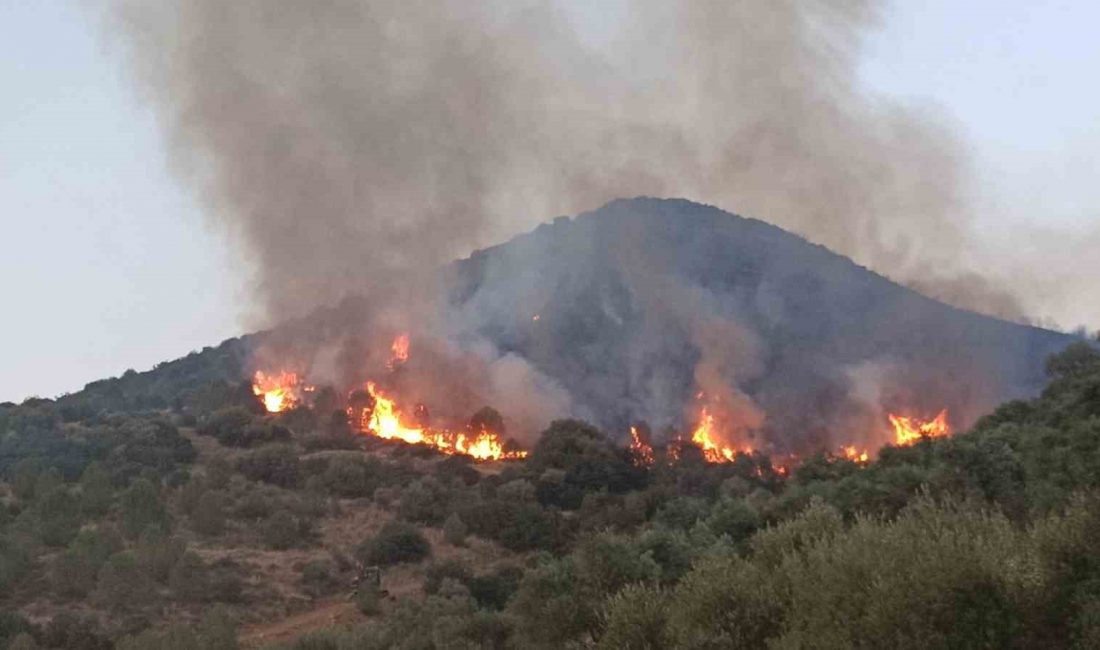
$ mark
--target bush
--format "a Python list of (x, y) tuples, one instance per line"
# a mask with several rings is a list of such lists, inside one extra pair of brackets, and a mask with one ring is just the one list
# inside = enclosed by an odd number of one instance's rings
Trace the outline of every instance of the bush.
[(437, 525), (444, 520), (449, 510), (449, 503), (453, 495), (452, 490), (446, 487), (433, 477), (428, 476), (417, 480), (402, 491), (398, 508), (398, 517), (409, 521), (431, 525)]
[(203, 493), (196, 503), (191, 516), (191, 526), (199, 534), (212, 537), (222, 535), (226, 526), (225, 497), (223, 493), (219, 491), (210, 490)]
[(22, 635), (31, 633), (34, 629), (30, 622), (21, 616), (13, 612), (7, 611), (0, 611), (0, 647), (5, 647), (5, 644)]
[(338, 457), (332, 460), (321, 475), (321, 484), (327, 492), (346, 498), (359, 498), (371, 496), (377, 488), (377, 477), (380, 472), (381, 462), (374, 458), (368, 459)]
[(173, 593), (175, 598), (185, 602), (205, 602), (209, 596), (206, 565), (196, 553), (187, 550), (179, 559), (172, 568), (169, 574), (168, 584)]
[(604, 630), (597, 647), (609, 650), (655, 650), (674, 647), (673, 639), (667, 628), (667, 611), (669, 595), (658, 588), (646, 585), (630, 585), (609, 599), (605, 615)]
[(438, 592), (442, 583), (446, 579), (454, 580), (465, 585), (473, 578), (469, 569), (463, 564), (454, 560), (448, 560), (431, 564), (426, 570), (423, 588), (426, 594), (432, 595)]
[(4, 594), (20, 580), (30, 572), (32, 565), (32, 559), (25, 549), (24, 545), (4, 536), (0, 536), (0, 594)]
[(312, 525), (307, 519), (296, 516), (284, 510), (280, 510), (265, 520), (260, 528), (260, 534), (267, 546), (273, 549), (282, 550), (304, 546), (312, 543), (314, 538)]
[(418, 562), (431, 555), (431, 547), (429, 542), (417, 528), (404, 522), (390, 521), (385, 524), (377, 535), (360, 545), (355, 552), (364, 564), (385, 566), (409, 562)]
[(79, 598), (85, 596), (95, 588), (99, 570), (108, 558), (122, 549), (122, 540), (113, 529), (101, 528), (81, 531), (65, 551), (54, 558), (47, 574), (54, 592), (63, 597)]
[(286, 445), (275, 445), (249, 453), (238, 462), (238, 470), (249, 479), (255, 481), (260, 481), (287, 488), (295, 487), (298, 483), (300, 474), (300, 462), (298, 456), (293, 447)]
[(154, 586), (136, 560), (132, 552), (123, 552), (111, 556), (100, 570), (97, 580), (97, 599), (105, 606), (113, 610), (137, 609), (150, 605), (153, 601), (155, 594)]
[(169, 528), (169, 515), (158, 489), (149, 481), (143, 478), (135, 481), (123, 493), (120, 500), (120, 522), (123, 532), (131, 538), (136, 537), (149, 527)]
[(230, 446), (237, 446), (244, 437), (245, 429), (252, 423), (253, 415), (248, 409), (238, 406), (232, 406), (217, 410), (205, 419), (197, 429), (198, 434), (213, 437), (223, 444)]
[(101, 516), (107, 513), (113, 500), (114, 489), (108, 472), (98, 463), (92, 463), (86, 469), (80, 478), (80, 494), (81, 506), (85, 514), (92, 516)]
[(516, 567), (507, 566), (498, 569), (492, 573), (473, 577), (466, 582), (471, 595), (481, 607), (492, 610), (500, 610), (504, 608), (511, 597), (517, 589), (523, 576), (523, 571)]
[(453, 513), (444, 521), (443, 534), (444, 540), (449, 544), (456, 546), (465, 546), (468, 529), (457, 513)]
[(125, 638), (118, 643), (116, 650), (145, 650), (155, 648), (169, 650), (238, 650), (236, 626), (227, 615), (219, 611), (215, 611), (206, 615), (198, 625), (194, 626), (181, 623), (172, 624), (162, 628), (147, 630), (135, 636)]
[(381, 613), (381, 607), (382, 597), (379, 591), (372, 586), (366, 585), (359, 588), (354, 597), (354, 601), (358, 610), (363, 614), (367, 616), (374, 616)]
[(300, 581), (305, 591), (315, 598), (331, 593), (336, 590), (340, 585), (333, 562), (325, 559), (315, 559), (307, 562), (302, 568)]
[(63, 611), (55, 616), (44, 628), (40, 640), (42, 645), (48, 648), (53, 648), (69, 650), (111, 650), (114, 646), (101, 630), (98, 622), (94, 617), (75, 614), (67, 611)]
[(160, 583), (165, 583), (169, 578), (169, 573), (186, 551), (186, 544), (180, 539), (157, 527), (150, 527), (145, 530), (134, 547), (133, 551), (136, 562), (150, 579)]

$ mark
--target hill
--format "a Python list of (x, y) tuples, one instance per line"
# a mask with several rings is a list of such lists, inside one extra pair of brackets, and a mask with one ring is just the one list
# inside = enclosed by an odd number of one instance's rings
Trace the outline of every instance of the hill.
[[(234, 649), (451, 648), (986, 647), (1087, 648), (1100, 642), (1100, 352), (1080, 341), (1043, 360), (1071, 338), (971, 314), (929, 300), (771, 226), (682, 201), (621, 201), (474, 255), (446, 269), (456, 330), (493, 341), (502, 353), (521, 355), (609, 429), (574, 419), (558, 419), (536, 434), (524, 459), (485, 463), (356, 431), (337, 394), (327, 389), (279, 413), (268, 413), (249, 382), (257, 351), (356, 321), (363, 304), (351, 301), (271, 331), (234, 339), (147, 371), (90, 384), (79, 394), (0, 405), (0, 648), (230, 650)], [(858, 405), (853, 376), (886, 358), (907, 369), (902, 386), (957, 368), (928, 385), (938, 406), (976, 374), (1002, 396), (1033, 392), (976, 418), (969, 430), (887, 446), (872, 460), (805, 452), (798, 465), (779, 464), (763, 449), (716, 459), (688, 441), (626, 446), (617, 427), (643, 410), (658, 422), (656, 368), (671, 367), (669, 390), (707, 380), (710, 367), (767, 416), (759, 434), (775, 444), (813, 440), (784, 428), (777, 395), (786, 381), (799, 416), (833, 413), (829, 400)], [(668, 394), (672, 410), (682, 410), (680, 393)]]
[[(517, 355), (569, 402), (552, 415), (580, 417), (620, 436), (639, 420), (657, 432), (689, 429), (697, 417), (701, 390), (725, 404), (733, 428), (746, 428), (755, 448), (778, 453), (832, 449), (842, 442), (876, 446), (888, 412), (928, 416), (947, 408), (955, 428), (964, 428), (1000, 402), (1036, 394), (1044, 383), (1044, 358), (1074, 342), (1077, 337), (982, 316), (934, 301), (774, 226), (687, 201), (644, 199), (618, 200), (598, 210), (554, 222), (445, 267), (440, 273), (449, 298), (438, 320), (448, 324), (451, 341), (488, 341), (499, 355)], [(210, 382), (236, 383), (252, 373), (256, 351), (292, 342), (296, 357), (310, 360), (351, 336), (371, 305), (352, 299), (271, 331), (233, 339), (150, 371), (90, 384), (81, 393), (61, 399), (68, 409), (183, 407), (211, 399)]]

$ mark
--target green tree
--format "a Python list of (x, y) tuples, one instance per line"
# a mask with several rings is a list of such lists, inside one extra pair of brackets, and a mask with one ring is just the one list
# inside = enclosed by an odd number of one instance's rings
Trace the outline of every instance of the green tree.
[(136, 537), (150, 526), (168, 528), (170, 523), (167, 509), (159, 491), (148, 479), (137, 479), (121, 494), (119, 515), (122, 529), (125, 534), (132, 538)]
[(449, 544), (462, 547), (466, 545), (466, 537), (468, 533), (468, 528), (457, 513), (453, 513), (444, 521), (443, 532), (444, 540)]
[(356, 553), (362, 562), (369, 565), (390, 565), (409, 562), (417, 562), (429, 556), (431, 552), (430, 543), (417, 528), (406, 523), (397, 521), (389, 521), (382, 528), (379, 533), (359, 546)]
[(104, 564), (98, 573), (96, 597), (101, 604), (113, 610), (133, 610), (148, 606), (154, 601), (155, 589), (153, 584), (141, 568), (131, 552), (122, 552), (111, 556)]

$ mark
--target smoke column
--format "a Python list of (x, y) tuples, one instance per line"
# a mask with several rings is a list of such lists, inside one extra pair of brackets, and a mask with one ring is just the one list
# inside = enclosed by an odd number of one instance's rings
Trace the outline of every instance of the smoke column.
[(589, 209), (615, 197), (639, 195), (684, 196), (778, 224), (897, 279), (960, 304), (1019, 317), (1015, 303), (958, 264), (968, 246), (967, 162), (949, 128), (935, 114), (860, 93), (855, 73), (863, 36), (875, 26), (881, 4), (872, 0), (696, 0), (692, 2), (629, 1), (608, 46), (593, 49), (579, 38), (562, 9), (550, 0), (239, 0), (105, 0), (112, 37), (120, 35), (142, 91), (155, 107), (168, 137), (174, 169), (204, 197), (209, 217), (240, 247), (242, 264), (255, 273), (258, 318), (265, 323), (304, 313), (316, 306), (404, 281), (416, 283), (452, 257), (526, 229), (552, 215)]

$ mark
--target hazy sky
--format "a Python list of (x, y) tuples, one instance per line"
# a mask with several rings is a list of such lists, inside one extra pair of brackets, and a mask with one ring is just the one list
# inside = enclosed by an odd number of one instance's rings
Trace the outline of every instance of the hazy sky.
[[(218, 234), (207, 229), (197, 202), (169, 173), (154, 115), (138, 101), (119, 55), (86, 10), (70, 0), (1, 0), (0, 9), (0, 271), (4, 309), (0, 314), (0, 401), (79, 390), (85, 382), (153, 365), (240, 333), (238, 317), (244, 312), (247, 280), (229, 271), (232, 252)], [(1100, 90), (1093, 81), (1100, 57), (1094, 26), (1100, 23), (1100, 5), (1090, 0), (1033, 2), (996, 0), (897, 2), (870, 44), (863, 72), (869, 90), (928, 101), (952, 122), (973, 152), (983, 221), (992, 235), (1014, 222), (1037, 228), (1082, 229), (1100, 222), (1097, 153), (1100, 149)], [(583, 0), (569, 0), (590, 37), (596, 41), (615, 18), (614, 0), (593, 11)], [(1069, 311), (1055, 314), (1065, 326), (1100, 325), (1100, 314)]]

